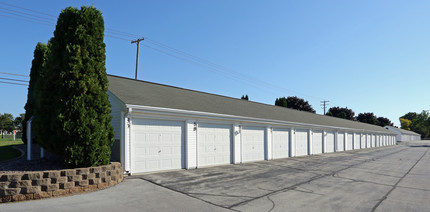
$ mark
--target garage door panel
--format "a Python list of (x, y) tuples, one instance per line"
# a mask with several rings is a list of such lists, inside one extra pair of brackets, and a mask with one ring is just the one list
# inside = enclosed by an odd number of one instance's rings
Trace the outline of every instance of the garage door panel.
[(184, 168), (184, 122), (176, 121), (155, 120), (139, 119), (135, 119), (133, 122), (133, 138), (132, 149), (133, 153), (132, 155), (133, 161), (132, 159), (133, 172), (145, 172), (165, 170)]
[(355, 134), (354, 137), (354, 147), (352, 148), (356, 149), (360, 149), (360, 144), (361, 146), (360, 142), (361, 142), (360, 136), (359, 134)]
[(289, 151), (290, 133), (290, 129), (286, 129), (274, 128), (272, 133), (273, 145), (273, 158), (275, 159), (280, 158), (284, 158), (289, 157)]
[(259, 161), (264, 160), (264, 141), (265, 129), (261, 127), (253, 127), (243, 126), (242, 129), (242, 162)]
[(345, 137), (344, 132), (339, 132), (337, 138), (337, 151), (344, 151), (344, 141)]
[(227, 164), (231, 163), (231, 153), (232, 155), (231, 146), (231, 125), (216, 124), (206, 123), (199, 123), (198, 128), (198, 160), (197, 162), (199, 167), (204, 166)]
[(352, 150), (353, 146), (353, 135), (351, 133), (347, 133), (347, 141), (346, 150)]
[(322, 148), (323, 148), (322, 144), (323, 132), (321, 131), (313, 131), (312, 136), (312, 153), (315, 154), (321, 154), (322, 152)]
[(296, 132), (295, 138), (296, 156), (301, 156), (308, 155), (308, 130), (298, 129)]
[(335, 147), (334, 143), (335, 145), (335, 136), (334, 132), (329, 132), (331, 131), (327, 132), (326, 141), (326, 152), (331, 153), (329, 152), (334, 152)]

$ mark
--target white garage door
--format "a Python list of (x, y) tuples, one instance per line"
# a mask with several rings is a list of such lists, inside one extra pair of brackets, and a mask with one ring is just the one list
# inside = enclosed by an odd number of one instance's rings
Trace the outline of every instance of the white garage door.
[(257, 161), (264, 160), (264, 128), (260, 127), (253, 127), (246, 126), (242, 127), (242, 162)]
[(355, 134), (354, 137), (354, 149), (360, 149), (360, 144), (361, 146), (360, 141), (361, 143), (360, 134)]
[(323, 132), (321, 131), (313, 131), (312, 138), (312, 154), (321, 154), (322, 152), (323, 144), (322, 146), (323, 140)]
[(367, 145), (366, 143), (366, 148), (370, 148), (371, 146), (371, 136), (370, 135), (366, 135), (366, 141)]
[(347, 133), (347, 141), (346, 150), (352, 150), (353, 148), (353, 134), (349, 133)]
[(197, 143), (198, 155), (198, 159), (197, 163), (199, 167), (204, 166), (225, 164), (229, 164), (231, 161), (232, 152), (231, 149), (231, 125), (210, 124), (204, 123), (198, 123), (198, 134)]
[(371, 137), (371, 147), (376, 147), (376, 137), (377, 136), (373, 135)]
[(134, 119), (132, 129), (132, 142), (131, 147), (132, 151), (131, 160), (132, 172), (136, 173), (184, 168), (184, 159), (185, 155), (184, 150), (184, 122), (174, 121), (153, 120), (139, 119)]
[(377, 135), (376, 138), (376, 147), (380, 147), (381, 145), (381, 140), (379, 135)]
[(290, 137), (289, 129), (282, 129), (274, 128), (272, 133), (273, 145), (273, 158), (275, 159), (280, 158), (284, 158), (289, 156), (289, 135)]
[(337, 139), (337, 146), (336, 151), (344, 151), (344, 132), (338, 132)]
[(296, 154), (294, 155), (299, 156), (308, 155), (308, 130), (306, 130), (298, 129), (297, 131), (296, 129), (295, 140), (295, 144)]
[(366, 149), (366, 135), (361, 136), (363, 135), (359, 135), (359, 136), (361, 140), (361, 144), (360, 148), (364, 149), (365, 147)]
[(334, 132), (330, 131), (327, 132), (326, 141), (326, 152), (331, 153), (329, 152), (334, 152), (335, 142), (335, 136)]

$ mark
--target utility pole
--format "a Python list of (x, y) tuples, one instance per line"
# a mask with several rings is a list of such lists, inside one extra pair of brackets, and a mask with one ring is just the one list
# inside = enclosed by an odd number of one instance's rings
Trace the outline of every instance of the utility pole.
[(328, 105), (329, 100), (328, 102), (328, 100), (325, 100), (321, 101), (321, 106), (323, 107), (324, 111), (324, 116), (326, 113), (326, 108)]
[(137, 81), (138, 77), (138, 71), (139, 57), (139, 53), (140, 41), (143, 41), (144, 39), (144, 37), (140, 38), (136, 40), (131, 41), (132, 45), (133, 43), (137, 43), (137, 47), (136, 62), (136, 67), (135, 78)]

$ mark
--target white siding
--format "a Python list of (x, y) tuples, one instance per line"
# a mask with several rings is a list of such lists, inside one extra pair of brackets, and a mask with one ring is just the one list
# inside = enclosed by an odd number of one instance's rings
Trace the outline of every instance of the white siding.
[(196, 168), (197, 166), (197, 139), (197, 135), (196, 120), (187, 120), (185, 123), (185, 131), (186, 161), (186, 168), (189, 169)]
[(239, 124), (234, 124), (233, 127), (233, 131), (232, 136), (233, 142), (232, 146), (233, 156), (232, 161), (234, 164), (238, 164), (242, 162), (241, 159), (241, 150), (242, 152), (241, 145), (241, 132), (240, 134), (241, 128)]
[(111, 124), (114, 130), (114, 138), (116, 139), (120, 139), (121, 137), (121, 111), (125, 109), (125, 105), (115, 96), (112, 93), (108, 92), (109, 99), (111, 106), (111, 113), (112, 119)]

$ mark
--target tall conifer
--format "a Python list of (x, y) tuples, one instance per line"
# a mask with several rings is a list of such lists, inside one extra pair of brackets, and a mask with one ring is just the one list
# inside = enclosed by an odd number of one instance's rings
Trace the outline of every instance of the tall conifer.
[(49, 113), (49, 115), (39, 118), (38, 123), (43, 124), (46, 129), (40, 132), (45, 140), (43, 145), (55, 153), (63, 157), (66, 167), (76, 167), (93, 166), (109, 164), (111, 152), (110, 148), (113, 143), (113, 129), (111, 125), (110, 105), (107, 94), (108, 84), (105, 65), (104, 23), (101, 12), (93, 7), (84, 7), (80, 9), (69, 7), (62, 11), (58, 19), (53, 39), (51, 39), (45, 73), (45, 85), (40, 89), (44, 91), (40, 103), (41, 112)]

